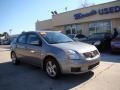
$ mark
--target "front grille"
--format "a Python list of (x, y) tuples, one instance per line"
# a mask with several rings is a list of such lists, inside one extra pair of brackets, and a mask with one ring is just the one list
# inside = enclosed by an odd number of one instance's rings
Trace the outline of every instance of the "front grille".
[(94, 51), (83, 53), (86, 58), (92, 58), (99, 54), (97, 50), (94, 50)]

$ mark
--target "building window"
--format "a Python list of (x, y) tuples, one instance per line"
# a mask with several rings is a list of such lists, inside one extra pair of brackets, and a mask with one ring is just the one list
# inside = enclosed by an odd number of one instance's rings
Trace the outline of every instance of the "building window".
[(95, 33), (96, 31), (96, 24), (94, 23), (90, 23), (89, 26), (89, 34)]
[(76, 25), (76, 28), (77, 34), (82, 34), (82, 30), (81, 25)]
[(76, 25), (71, 25), (72, 33), (72, 34), (76, 34)]
[(66, 35), (67, 34), (71, 34), (72, 33), (71, 28), (71, 26), (65, 26)]
[(65, 26), (65, 30), (66, 34), (81, 34), (82, 32), (81, 25), (77, 24), (73, 25), (69, 25)]
[(111, 32), (111, 22), (109, 21), (99, 21), (95, 22), (89, 23), (89, 33), (90, 35), (94, 33), (108, 32)]

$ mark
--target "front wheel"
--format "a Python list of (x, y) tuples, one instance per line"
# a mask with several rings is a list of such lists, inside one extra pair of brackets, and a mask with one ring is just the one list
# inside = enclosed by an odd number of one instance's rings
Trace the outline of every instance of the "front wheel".
[(57, 62), (53, 59), (49, 60), (47, 60), (45, 64), (45, 70), (48, 76), (52, 78), (55, 78), (59, 76), (60, 74), (60, 68)]
[(16, 65), (19, 64), (19, 60), (18, 62), (15, 52), (11, 52), (11, 55), (12, 63)]

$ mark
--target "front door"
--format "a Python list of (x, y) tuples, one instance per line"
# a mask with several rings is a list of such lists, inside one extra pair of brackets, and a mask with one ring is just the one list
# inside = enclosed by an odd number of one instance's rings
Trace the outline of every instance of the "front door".
[(34, 33), (30, 33), (29, 35), (28, 33), (27, 42), (27, 50), (26, 48), (27, 52), (27, 55), (29, 63), (34, 64), (40, 65), (41, 63), (41, 50), (40, 39), (38, 35)]

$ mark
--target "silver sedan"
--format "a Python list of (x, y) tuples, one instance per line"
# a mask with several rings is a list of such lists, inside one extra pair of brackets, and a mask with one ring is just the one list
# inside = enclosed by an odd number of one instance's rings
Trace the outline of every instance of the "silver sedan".
[(66, 74), (67, 73), (72, 74), (76, 74), (88, 72), (94, 68), (99, 65), (100, 59), (100, 54), (96, 47), (95, 46), (80, 42), (78, 42), (74, 41), (65, 35), (59, 32), (55, 31), (44, 31), (36, 32), (32, 31), (30, 32), (25, 32), (21, 34), (18, 38), (11, 43), (11, 54), (12, 62), (16, 65), (20, 63), (21, 62), (25, 62), (41, 67), (47, 74), (49, 76), (52, 78), (56, 78), (57, 77), (62, 73)]

